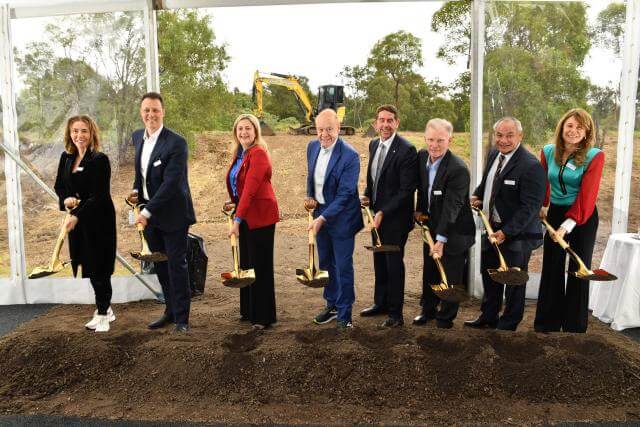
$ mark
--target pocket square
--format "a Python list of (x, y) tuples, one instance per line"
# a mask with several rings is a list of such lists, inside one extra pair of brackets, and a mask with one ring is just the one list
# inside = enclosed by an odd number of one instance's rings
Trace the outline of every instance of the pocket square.
[(162, 164), (160, 163), (162, 163), (160, 159), (159, 159), (153, 163), (153, 166), (156, 167), (160, 165)]

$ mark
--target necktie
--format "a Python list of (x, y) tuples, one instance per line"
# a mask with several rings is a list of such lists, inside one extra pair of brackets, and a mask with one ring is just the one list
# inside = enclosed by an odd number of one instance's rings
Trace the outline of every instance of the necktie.
[(505, 157), (503, 154), (500, 154), (497, 168), (493, 178), (493, 182), (489, 202), (489, 211), (488, 211), (490, 220), (493, 216), (494, 206), (495, 199), (496, 189), (499, 179), (499, 175), (500, 175)]
[(385, 157), (386, 148), (384, 144), (380, 143), (379, 152), (376, 167), (376, 175), (374, 181), (372, 197), (373, 202), (375, 202), (377, 192), (377, 188), (381, 172)]

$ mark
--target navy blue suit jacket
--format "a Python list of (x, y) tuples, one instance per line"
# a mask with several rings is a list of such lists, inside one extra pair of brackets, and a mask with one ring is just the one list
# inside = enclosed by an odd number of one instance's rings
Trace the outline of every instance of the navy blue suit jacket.
[[(146, 203), (146, 208), (152, 215), (149, 220), (149, 224), (167, 232), (174, 231), (187, 227), (196, 222), (188, 181), (187, 165), (188, 153), (187, 143), (184, 138), (166, 127), (164, 127), (160, 134), (152, 152), (147, 168), (146, 185), (150, 200), (142, 200)], [(133, 131), (132, 138), (135, 149), (135, 176), (134, 189), (138, 190), (140, 199), (144, 199), (144, 193), (142, 187), (141, 158), (143, 142), (144, 129)]]
[[(327, 220), (323, 227), (333, 236), (353, 236), (364, 227), (360, 207), (359, 197), (357, 188), (360, 169), (359, 154), (348, 144), (338, 137), (333, 149), (325, 175), (323, 190), (323, 195), (325, 202), (323, 209), (314, 211), (315, 217), (321, 215)], [(314, 174), (316, 163), (321, 148), (319, 140), (312, 140), (307, 147), (308, 174), (307, 179), (307, 195), (316, 199), (315, 190)]]
[(414, 227), (414, 196), (418, 181), (417, 168), (417, 149), (407, 140), (396, 133), (383, 163), (378, 184), (375, 202), (373, 202), (373, 179), (371, 175), (372, 162), (380, 142), (379, 138), (372, 140), (369, 145), (369, 157), (367, 173), (367, 186), (365, 190), (365, 196), (371, 200), (374, 214), (379, 211), (383, 211), (384, 217), (381, 226), (390, 233), (395, 234), (409, 233)]
[[(495, 188), (495, 206), (502, 222), (502, 229), (507, 239), (501, 246), (516, 251), (534, 249), (542, 244), (542, 229), (539, 217), (539, 212), (546, 194), (546, 174), (541, 164), (535, 156), (528, 151), (522, 143), (501, 172)], [(498, 149), (492, 148), (489, 154), (481, 182), (473, 194), (480, 199), (483, 199), (488, 172), (499, 153)], [(486, 238), (482, 245), (486, 245)]]

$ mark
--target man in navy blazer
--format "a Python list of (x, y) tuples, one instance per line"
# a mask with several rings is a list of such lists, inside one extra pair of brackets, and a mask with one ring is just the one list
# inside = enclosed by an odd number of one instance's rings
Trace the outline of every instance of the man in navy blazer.
[[(481, 264), (484, 294), (481, 306), (481, 314), (477, 319), (465, 322), (465, 326), (477, 328), (495, 328), (515, 331), (523, 317), (525, 300), (525, 286), (506, 286), (492, 280), (487, 271), (488, 268), (498, 268), (499, 262), (496, 254), (488, 239), (494, 240), (498, 243), (505, 260), (509, 266), (527, 270), (532, 250), (542, 244), (542, 232), (539, 215), (546, 191), (546, 174), (539, 160), (521, 144), (523, 135), (521, 122), (512, 117), (505, 117), (495, 122), (494, 133), (495, 147), (490, 150), (481, 182), (472, 195), (471, 200), (472, 205), (483, 209), (495, 233), (487, 237), (483, 235), (481, 258)], [(505, 300), (504, 313), (500, 315), (504, 292)]]
[(145, 128), (133, 132), (132, 138), (135, 149), (135, 182), (129, 200), (134, 203), (139, 201), (146, 204), (135, 222), (144, 225), (144, 234), (151, 250), (166, 253), (168, 260), (156, 263), (155, 267), (166, 301), (165, 311), (161, 317), (147, 326), (151, 329), (161, 328), (171, 324), (175, 324), (174, 332), (181, 333), (189, 332), (190, 291), (186, 258), (188, 227), (196, 222), (188, 181), (187, 166), (188, 152), (187, 143), (183, 137), (163, 126), (164, 108), (162, 97), (157, 93), (151, 92), (144, 95), (141, 100), (141, 115)]
[(314, 323), (319, 324), (327, 323), (337, 318), (337, 328), (342, 331), (352, 327), (352, 306), (355, 299), (353, 257), (355, 242), (355, 234), (364, 227), (361, 213), (357, 186), (360, 170), (359, 155), (353, 148), (339, 137), (340, 124), (336, 112), (331, 109), (325, 109), (316, 116), (316, 124), (318, 139), (310, 142), (307, 147), (308, 174), (307, 179), (307, 196), (304, 207), (315, 208), (314, 215), (315, 219), (309, 227), (316, 235), (320, 269), (329, 272), (329, 284), (325, 287), (323, 295), (326, 301), (326, 306), (314, 319)]
[(404, 290), (405, 282), (404, 249), (409, 233), (414, 227), (414, 195), (417, 184), (417, 150), (410, 142), (396, 133), (400, 122), (397, 107), (387, 104), (377, 108), (375, 125), (380, 137), (371, 141), (369, 145), (369, 160), (367, 174), (367, 184), (362, 204), (369, 204), (375, 215), (373, 226), (378, 229), (382, 243), (400, 246), (400, 252), (374, 253), (375, 286), (374, 297), (374, 304), (360, 313), (361, 317), (388, 313), (388, 317), (380, 326), (387, 327), (398, 327), (404, 325), (403, 314)]

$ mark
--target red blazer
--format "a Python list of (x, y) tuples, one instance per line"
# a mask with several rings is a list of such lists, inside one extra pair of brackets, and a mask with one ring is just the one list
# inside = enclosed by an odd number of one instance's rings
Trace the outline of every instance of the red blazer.
[(230, 171), (237, 159), (237, 152), (234, 156), (226, 176), (226, 183), (229, 196), (236, 204), (236, 216), (244, 220), (250, 229), (255, 229), (272, 225), (279, 221), (279, 213), (277, 203), (271, 182), (272, 170), (269, 156), (266, 150), (260, 146), (251, 146), (244, 154), (243, 160), (237, 175), (236, 185), (238, 198), (234, 198), (230, 182)]

